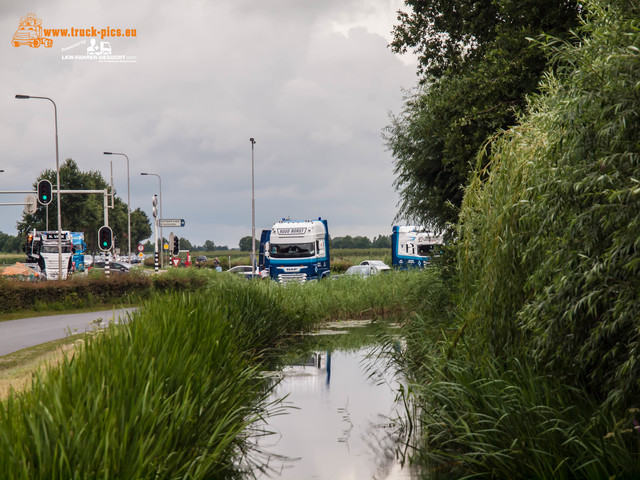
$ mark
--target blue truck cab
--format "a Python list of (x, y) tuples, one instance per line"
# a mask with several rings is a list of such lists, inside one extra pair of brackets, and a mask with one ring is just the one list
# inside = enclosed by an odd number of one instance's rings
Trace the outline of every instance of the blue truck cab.
[(392, 266), (397, 269), (404, 270), (411, 268), (422, 268), (429, 264), (433, 257), (440, 255), (441, 249), (444, 243), (442, 235), (421, 226), (394, 226), (392, 233)]
[(81, 272), (85, 271), (85, 261), (84, 259), (86, 251), (86, 244), (84, 241), (84, 232), (70, 232), (71, 239), (73, 247), (73, 253), (72, 257), (73, 267), (76, 271)]
[(260, 268), (268, 271), (271, 278), (281, 283), (286, 283), (292, 281), (302, 282), (321, 279), (329, 275), (330, 271), (329, 231), (327, 221), (319, 218), (315, 220), (294, 221), (282, 219), (280, 222), (276, 222), (271, 229), (263, 231), (261, 237), (259, 264)]

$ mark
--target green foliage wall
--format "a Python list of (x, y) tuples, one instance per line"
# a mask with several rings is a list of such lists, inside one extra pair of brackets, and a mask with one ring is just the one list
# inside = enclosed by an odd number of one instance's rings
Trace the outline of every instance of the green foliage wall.
[(462, 279), (463, 317), (469, 330), (485, 340), (493, 356), (525, 355), (535, 359), (540, 368), (563, 376), (576, 385), (588, 387), (597, 397), (615, 407), (640, 399), (640, 360), (640, 336), (637, 313), (640, 308), (640, 77), (640, 4), (622, 0), (613, 2), (587, 2), (591, 16), (580, 32), (580, 46), (549, 42), (547, 49), (553, 56), (557, 73), (544, 81), (542, 94), (531, 101), (530, 112), (520, 124), (493, 142), (489, 169), (478, 169), (465, 196), (461, 216), (459, 255)]

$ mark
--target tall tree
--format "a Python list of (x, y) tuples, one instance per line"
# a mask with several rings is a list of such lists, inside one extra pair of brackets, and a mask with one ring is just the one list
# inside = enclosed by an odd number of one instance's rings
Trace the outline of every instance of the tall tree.
[[(95, 193), (89, 194), (62, 194), (61, 200), (61, 225), (63, 230), (84, 232), (87, 246), (89, 251), (97, 250), (97, 233), (100, 226), (104, 225), (104, 195)], [(82, 172), (74, 160), (69, 157), (60, 167), (60, 185), (62, 190), (106, 190), (109, 186), (99, 171)], [(41, 230), (47, 229), (52, 230), (58, 230), (56, 200), (54, 193), (54, 199), (48, 207), (39, 205), (35, 214), (24, 214), (22, 220), (17, 223), (19, 234), (23, 236), (29, 231), (34, 229)], [(108, 203), (114, 207), (108, 209), (109, 225), (112, 229), (117, 240), (118, 246), (122, 251), (126, 251), (127, 245), (127, 205), (113, 192), (113, 200), (109, 199)], [(137, 209), (131, 213), (132, 239), (132, 246), (150, 235), (151, 231), (149, 221), (145, 213)], [(56, 185), (56, 170), (49, 169), (42, 172), (34, 184), (35, 189), (39, 180), (46, 179)]]
[(395, 157), (396, 188), (401, 196), (398, 218), (443, 227), (449, 222), (456, 222), (463, 194), (463, 188), (485, 142), (496, 132), (514, 125), (526, 103), (526, 97), (537, 90), (538, 84), (547, 66), (547, 56), (529, 40), (546, 34), (564, 38), (578, 22), (579, 6), (574, 0), (449, 0), (406, 0), (405, 4), (413, 10), (408, 13), (398, 12), (401, 23), (394, 28), (393, 51), (400, 53), (412, 50), (418, 54), (420, 86), (407, 97), (402, 113), (392, 116), (390, 125), (383, 131), (386, 144)]
[[(241, 251), (252, 251), (252, 237), (250, 236), (244, 236), (246, 237), (242, 237), (239, 241), (239, 247)], [(259, 244), (259, 240), (256, 240), (255, 245), (256, 243), (256, 248), (257, 248)]]

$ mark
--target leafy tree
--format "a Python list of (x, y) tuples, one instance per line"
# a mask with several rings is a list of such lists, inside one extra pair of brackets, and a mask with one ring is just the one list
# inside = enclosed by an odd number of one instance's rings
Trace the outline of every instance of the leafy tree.
[[(241, 251), (252, 251), (252, 243), (251, 236), (245, 236), (240, 239), (239, 243), (239, 247)], [(259, 242), (260, 241), (256, 240), (256, 249), (258, 248)]]
[(342, 237), (336, 237), (331, 239), (331, 248), (344, 249), (358, 249), (379, 248), (390, 248), (391, 244), (390, 237), (385, 237), (381, 235), (378, 237), (374, 237), (374, 243), (368, 237), (360, 236), (353, 237), (349, 235)]
[(371, 246), (374, 248), (391, 248), (391, 238), (392, 237), (388, 236), (379, 235), (378, 237), (374, 237), (374, 239)]
[[(391, 48), (399, 54), (413, 48), (419, 55), (420, 86), (407, 96), (402, 113), (392, 116), (390, 125), (384, 131), (385, 142), (395, 157), (396, 188), (401, 196), (398, 217), (443, 228), (447, 223), (456, 221), (465, 186), (483, 145), (496, 132), (515, 124), (526, 103), (526, 96), (534, 93), (547, 64), (547, 58), (542, 50), (529, 40), (545, 33), (563, 37), (576, 25), (580, 8), (575, 1), (567, 0), (482, 0), (406, 0), (406, 4), (414, 10), (409, 13), (399, 13), (400, 24), (395, 27)], [(490, 143), (485, 153), (490, 154)]]
[(131, 224), (132, 250), (143, 240), (149, 238), (152, 234), (151, 223), (146, 213), (139, 208), (137, 208), (131, 212)]
[[(100, 194), (63, 194), (61, 204), (61, 217), (62, 229), (72, 231), (84, 232), (86, 245), (89, 251), (97, 250), (97, 233), (100, 226), (104, 225), (104, 196)], [(60, 167), (60, 186), (62, 190), (106, 190), (109, 186), (98, 171), (81, 172), (75, 161), (69, 158)], [(114, 206), (108, 209), (109, 225), (113, 231), (119, 247), (126, 250), (127, 246), (127, 205), (113, 192), (113, 200), (109, 202)], [(41, 230), (46, 230), (47, 207), (39, 205), (35, 214), (23, 214), (22, 220), (17, 223), (17, 228), (21, 236), (34, 229)], [(132, 247), (140, 241), (151, 234), (150, 224), (146, 214), (139, 209), (131, 212)], [(48, 209), (48, 230), (58, 230), (55, 193), (54, 198)], [(56, 185), (56, 170), (49, 169), (42, 172), (34, 184), (34, 191), (39, 180), (46, 179)]]
[[(182, 237), (180, 237), (180, 248), (186, 250), (194, 250), (194, 248), (190, 241), (186, 238)], [(171, 248), (172, 248), (171, 244), (170, 247)]]
[(206, 251), (213, 251), (217, 248), (212, 240), (206, 240), (203, 245), (203, 250)]
[(0, 232), (0, 251), (7, 253), (18, 253), (22, 252), (22, 248), (24, 241), (21, 237), (17, 236), (13, 236), (2, 232)]

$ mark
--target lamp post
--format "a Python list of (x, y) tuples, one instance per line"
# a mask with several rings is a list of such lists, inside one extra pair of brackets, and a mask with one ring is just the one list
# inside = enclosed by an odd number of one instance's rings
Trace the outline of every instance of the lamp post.
[(118, 155), (126, 157), (127, 167), (127, 183), (128, 205), (128, 252), (129, 264), (131, 264), (131, 217), (130, 194), (130, 178), (129, 163), (129, 159), (127, 155), (123, 153), (113, 152), (104, 152), (104, 155)]
[[(160, 214), (160, 219), (164, 218), (163, 217), (162, 212), (162, 189), (161, 178), (158, 174), (152, 173), (143, 172), (139, 175), (148, 176), (156, 176), (159, 181), (159, 192)], [(164, 246), (164, 239), (162, 231), (162, 227), (160, 225), (161, 246), (161, 257), (160, 255), (161, 263), (161, 268), (163, 268)]]
[(249, 139), (251, 143), (252, 155), (252, 163), (251, 167), (252, 179), (252, 259), (251, 257), (252, 265), (252, 279), (254, 278), (255, 270), (255, 207), (254, 184), (254, 146), (256, 142), (253, 137)]
[(54, 108), (55, 130), (56, 163), (57, 202), (58, 242), (58, 279), (61, 280), (62, 278), (61, 233), (61, 205), (60, 182), (59, 152), (58, 137), (57, 106), (51, 98), (46, 97), (23, 95), (15, 95), (15, 99), (39, 99), (48, 100), (53, 104)]

